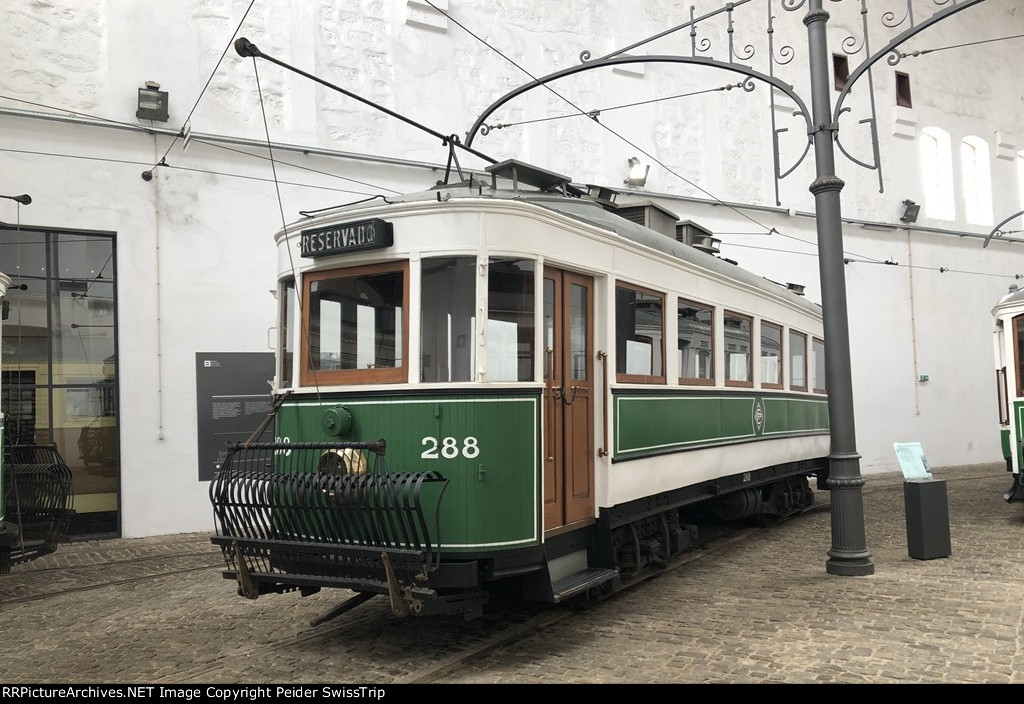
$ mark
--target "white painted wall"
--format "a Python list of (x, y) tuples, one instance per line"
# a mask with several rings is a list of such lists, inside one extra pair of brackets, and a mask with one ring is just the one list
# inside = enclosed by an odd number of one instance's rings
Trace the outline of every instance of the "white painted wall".
[[(274, 232), (298, 213), (379, 194), (422, 189), (441, 176), (414, 163), (443, 164), (447, 154), (436, 138), (265, 61), (256, 62), (263, 108), (252, 62), (227, 47), (250, 3), (246, 0), (30, 0), (0, 8), (0, 41), (8, 52), (0, 84), (0, 194), (31, 193), (31, 207), (0, 199), (0, 222), (117, 232), (123, 534), (137, 536), (212, 528), (206, 485), (197, 482), (195, 352), (264, 351), (273, 321)], [(884, 189), (880, 194), (877, 173), (837, 156), (844, 219), (845, 249), (856, 262), (846, 267), (858, 440), (864, 474), (897, 469), (891, 442), (921, 440), (933, 467), (999, 461), (988, 312), (1024, 267), (1016, 244), (956, 237), (955, 232), (986, 235), (989, 227), (921, 218), (916, 228), (866, 229), (858, 221), (897, 225), (903, 198), (922, 201), (916, 135), (929, 124), (943, 127), (955, 141), (976, 134), (992, 144), (995, 220), (1021, 209), (1017, 153), (1022, 147), (1017, 44), (1005, 40), (907, 58), (894, 68), (911, 75), (914, 109), (894, 109), (894, 69), (882, 61), (873, 72)], [(660, 63), (575, 75), (550, 86), (584, 111), (602, 109), (599, 123), (581, 116), (494, 130), (473, 145), (498, 159), (519, 158), (587, 183), (620, 187), (630, 155), (652, 164), (646, 195), (722, 237), (722, 254), (776, 281), (805, 283), (809, 299), (820, 300), (812, 200), (813, 153), (783, 183), (775, 206), (768, 91), (719, 90), (617, 111), (610, 107), (735, 85), (741, 75)], [(263, 51), (445, 134), (463, 134), (487, 105), (529, 79), (576, 63), (584, 49), (598, 56), (689, 20), (689, 9), (669, 0), (535, 2), (482, 0), (441, 3), (480, 40), (416, 0), (272, 3), (255, 0), (239, 31)], [(170, 121), (153, 127), (178, 130), (190, 114), (193, 132), (264, 141), (263, 110), (274, 142), (409, 162), (404, 165), (275, 150), (280, 205), (266, 148), (192, 143), (186, 153), (166, 135), (80, 124), (91, 118), (135, 125), (136, 89), (151, 79), (171, 95)], [(912, 48), (935, 48), (1024, 34), (1024, 11), (1015, 0), (987, 0), (912, 41)], [(773, 70), (808, 99), (804, 12), (785, 12), (774, 3), (776, 53), (789, 44), (796, 58)], [(861, 80), (840, 123), (843, 147), (860, 160), (872, 161), (867, 81)], [(735, 12), (735, 51), (750, 43), (756, 53), (744, 62), (765, 73), (767, 0), (754, 0)], [(573, 113), (565, 100), (541, 88), (507, 105), (488, 121), (493, 125)], [(782, 96), (774, 109), (784, 170), (800, 156), (806, 130)], [(828, 2), (831, 51), (848, 35), (862, 32), (859, 1)], [(721, 17), (699, 25), (716, 58), (726, 58), (728, 35)], [(633, 53), (688, 54), (690, 37), (686, 29)], [(168, 164), (148, 183), (139, 177), (166, 153)], [(915, 2), (919, 22), (937, 9), (931, 2)], [(460, 152), (463, 167), (482, 168), (484, 161)], [(725, 2), (699, 2), (696, 14), (721, 8)], [(710, 205), (716, 199), (758, 209)], [(873, 52), (888, 38), (872, 34)]]

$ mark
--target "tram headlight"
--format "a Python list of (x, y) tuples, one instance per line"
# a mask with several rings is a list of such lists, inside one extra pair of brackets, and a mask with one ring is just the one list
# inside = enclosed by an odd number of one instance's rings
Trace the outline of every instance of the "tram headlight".
[(344, 449), (330, 449), (322, 453), (317, 464), (317, 471), (324, 474), (337, 475), (358, 475), (365, 474), (367, 469), (366, 455), (360, 450), (348, 448)]

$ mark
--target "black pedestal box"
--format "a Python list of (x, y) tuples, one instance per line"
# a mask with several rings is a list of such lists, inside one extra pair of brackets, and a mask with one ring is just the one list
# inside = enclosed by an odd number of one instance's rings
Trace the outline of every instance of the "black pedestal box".
[(946, 481), (930, 479), (928, 480), (909, 480), (904, 483), (904, 491), (907, 531), (908, 549), (910, 557), (924, 560), (950, 556), (951, 550)]

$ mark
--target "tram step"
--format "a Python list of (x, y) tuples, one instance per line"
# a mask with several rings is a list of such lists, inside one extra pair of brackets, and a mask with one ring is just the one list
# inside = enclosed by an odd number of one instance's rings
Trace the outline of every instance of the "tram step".
[(617, 569), (589, 568), (558, 580), (552, 584), (555, 603), (558, 603), (576, 595), (614, 580), (618, 575)]

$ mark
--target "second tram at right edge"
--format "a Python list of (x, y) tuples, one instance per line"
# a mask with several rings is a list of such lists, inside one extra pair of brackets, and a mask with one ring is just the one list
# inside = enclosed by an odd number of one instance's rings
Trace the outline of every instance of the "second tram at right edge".
[(995, 325), (994, 336), (999, 420), (1002, 450), (1008, 472), (1012, 473), (1012, 484), (1004, 495), (1006, 502), (1024, 501), (1024, 489), (1021, 482), (1021, 471), (1024, 460), (1021, 443), (1024, 432), (1024, 292), (1014, 285), (992, 310)]

